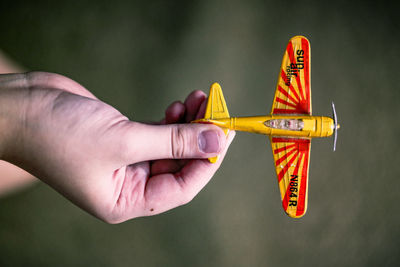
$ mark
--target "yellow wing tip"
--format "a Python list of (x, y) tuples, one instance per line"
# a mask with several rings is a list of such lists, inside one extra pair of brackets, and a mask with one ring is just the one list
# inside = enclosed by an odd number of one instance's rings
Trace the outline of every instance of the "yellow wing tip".
[(296, 219), (300, 218), (304, 216), (306, 212), (305, 212), (300, 215), (293, 215), (291, 214), (286, 212), (287, 215), (292, 218)]
[(292, 41), (298, 39), (306, 39), (307, 41), (308, 42), (309, 42), (308, 38), (302, 35), (295, 35), (297, 36), (293, 36), (292, 39), (291, 37), (289, 41)]
[[(304, 209), (304, 210), (301, 214), (297, 215), (297, 211), (296, 209), (290, 210), (291, 209), (284, 210), (287, 215), (292, 218), (300, 218), (304, 216), (306, 214), (308, 205), (307, 204), (306, 202)], [(285, 208), (284, 206), (283, 208)]]

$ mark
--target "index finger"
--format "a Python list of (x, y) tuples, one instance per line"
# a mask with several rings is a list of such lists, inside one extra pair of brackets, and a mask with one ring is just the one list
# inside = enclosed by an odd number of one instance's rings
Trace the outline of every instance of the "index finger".
[(184, 103), (184, 104), (186, 108), (186, 114), (185, 118), (186, 122), (190, 122), (194, 120), (195, 119), (199, 109), (201, 105), (206, 98), (206, 94), (200, 90), (196, 90), (191, 93), (186, 99)]

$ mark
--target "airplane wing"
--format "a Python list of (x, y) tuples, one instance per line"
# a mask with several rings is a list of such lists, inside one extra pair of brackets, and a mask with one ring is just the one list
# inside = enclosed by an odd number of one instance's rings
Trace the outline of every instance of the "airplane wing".
[[(223, 95), (221, 87), (218, 83), (213, 83), (211, 86), (210, 90), (206, 109), (204, 118), (207, 119), (214, 119), (229, 118), (229, 113), (227, 107), (226, 102)], [(207, 159), (212, 163), (214, 163), (218, 160), (218, 156), (215, 157)], [(226, 136), (229, 132), (229, 129), (225, 128), (223, 130)]]
[(310, 68), (311, 55), (310, 44), (307, 38), (300, 36), (296, 36), (290, 39), (283, 57), (274, 99), (272, 107), (271, 114), (300, 114), (311, 115), (312, 111), (311, 101)]
[(296, 138), (291, 138), (271, 137), (271, 142), (274, 160), (281, 196), (283, 209), (291, 217), (298, 218), (304, 215), (307, 209), (308, 187), (308, 170), (311, 145), (310, 139)]

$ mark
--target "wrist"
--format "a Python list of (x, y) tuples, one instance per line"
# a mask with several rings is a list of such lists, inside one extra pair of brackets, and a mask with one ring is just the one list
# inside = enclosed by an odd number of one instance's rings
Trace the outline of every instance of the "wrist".
[(23, 120), (25, 111), (24, 106), (24, 99), (23, 95), (26, 95), (25, 82), (24, 74), (7, 74), (3, 75), (0, 75), (0, 159), (8, 161), (12, 158), (14, 153), (10, 153), (17, 149), (17, 145), (20, 141), (21, 126), (23, 125)]

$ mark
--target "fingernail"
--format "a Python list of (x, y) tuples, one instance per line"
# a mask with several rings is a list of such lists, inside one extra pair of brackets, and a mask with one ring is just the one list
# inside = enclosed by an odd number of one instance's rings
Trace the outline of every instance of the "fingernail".
[(217, 132), (212, 130), (208, 130), (200, 133), (198, 139), (198, 144), (200, 151), (201, 151), (205, 153), (214, 153), (219, 152), (220, 148), (219, 139), (219, 137)]

